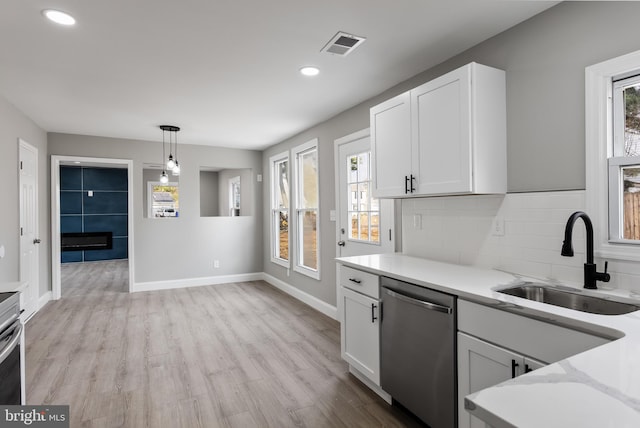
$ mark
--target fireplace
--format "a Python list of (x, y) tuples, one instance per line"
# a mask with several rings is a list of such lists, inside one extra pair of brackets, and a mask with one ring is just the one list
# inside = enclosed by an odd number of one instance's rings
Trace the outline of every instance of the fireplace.
[(76, 251), (99, 250), (105, 250), (112, 249), (112, 232), (90, 232), (86, 233), (61, 233), (61, 251)]

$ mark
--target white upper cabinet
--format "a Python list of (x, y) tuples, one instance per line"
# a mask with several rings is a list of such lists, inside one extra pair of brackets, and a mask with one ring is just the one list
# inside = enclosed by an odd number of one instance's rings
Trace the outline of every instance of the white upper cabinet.
[(374, 107), (370, 110), (370, 120), (372, 155), (375, 161), (373, 165), (374, 191), (373, 195), (377, 197), (396, 197), (404, 194), (409, 185), (410, 177), (412, 172), (411, 161), (412, 153), (410, 107), (410, 92), (405, 92)]
[(505, 75), (503, 71), (474, 63), (466, 65), (385, 102), (371, 109), (371, 130), (374, 159), (374, 197), (399, 197), (466, 194), (489, 194), (506, 192), (506, 111)]

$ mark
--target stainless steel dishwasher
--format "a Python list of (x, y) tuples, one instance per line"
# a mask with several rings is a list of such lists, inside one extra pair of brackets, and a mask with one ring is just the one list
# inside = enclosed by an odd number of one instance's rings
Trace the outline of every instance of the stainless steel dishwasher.
[(457, 418), (456, 406), (457, 400), (456, 355), (456, 297), (443, 293), (383, 276), (380, 283), (381, 309), (381, 388), (391, 395), (394, 401), (400, 404), (433, 428), (455, 428)]

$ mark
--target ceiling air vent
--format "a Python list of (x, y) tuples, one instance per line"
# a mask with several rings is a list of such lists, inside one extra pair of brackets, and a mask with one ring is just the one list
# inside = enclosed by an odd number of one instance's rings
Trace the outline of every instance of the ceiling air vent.
[(341, 56), (345, 56), (352, 52), (355, 48), (362, 44), (366, 40), (365, 38), (342, 32), (338, 32), (322, 49), (321, 52), (326, 52), (337, 55)]

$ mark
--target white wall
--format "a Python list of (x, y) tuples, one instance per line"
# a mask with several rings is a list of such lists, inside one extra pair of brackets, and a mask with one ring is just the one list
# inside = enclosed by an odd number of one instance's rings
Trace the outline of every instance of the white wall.
[[(574, 257), (564, 257), (560, 255), (566, 222), (572, 212), (585, 210), (585, 191), (560, 191), (553, 192), (515, 193), (502, 196), (465, 196), (403, 200), (403, 252), (410, 255), (448, 262), (494, 268), (542, 279), (559, 281), (568, 285), (579, 287), (583, 285), (583, 264), (585, 260), (585, 228), (581, 219), (575, 223), (573, 237)], [(631, 262), (609, 261), (611, 281), (607, 283), (598, 282), (598, 288), (618, 288), (640, 292), (640, 264)], [(504, 224), (504, 236), (496, 236), (495, 231), (495, 221)], [(420, 216), (421, 228), (414, 227), (414, 216)], [(605, 261), (596, 259), (599, 271), (603, 270)]]
[[(200, 217), (200, 167), (251, 168), (253, 192), (253, 206), (262, 206), (262, 194), (261, 183), (256, 182), (255, 175), (261, 172), (261, 153), (256, 151), (240, 150), (181, 144), (180, 151), (181, 174), (179, 179), (180, 205), (180, 214), (179, 218), (163, 219), (147, 218), (144, 208), (143, 173), (143, 164), (159, 163), (162, 151), (161, 141), (155, 142), (77, 135), (50, 133), (49, 138), (49, 154), (56, 155), (113, 158), (133, 160), (134, 233), (129, 235), (133, 238), (135, 257), (134, 281), (138, 284), (204, 278), (262, 272), (262, 211), (246, 217)], [(220, 268), (214, 269), (213, 260), (219, 260)]]
[(0, 157), (3, 161), (3, 166), (0, 170), (0, 181), (2, 188), (3, 207), (0, 211), (0, 245), (5, 246), (5, 257), (0, 260), (0, 282), (11, 282), (19, 280), (19, 203), (18, 137), (38, 148), (39, 153), (38, 163), (39, 211), (39, 234), (42, 241), (39, 251), (39, 267), (40, 285), (39, 296), (51, 288), (50, 273), (50, 256), (49, 201), (47, 143), (46, 133), (31, 120), (0, 95)]

